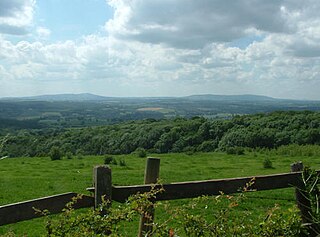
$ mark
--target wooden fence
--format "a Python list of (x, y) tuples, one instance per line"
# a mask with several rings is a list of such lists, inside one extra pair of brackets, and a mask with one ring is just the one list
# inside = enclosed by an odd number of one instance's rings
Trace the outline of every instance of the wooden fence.
[[(235, 178), (173, 183), (160, 185), (165, 190), (158, 194), (154, 201), (169, 200), (198, 197), (204, 195), (218, 195), (222, 192), (226, 194), (241, 192), (246, 185), (253, 180), (254, 182), (247, 189), (256, 191), (296, 187), (296, 194), (297, 204), (301, 212), (302, 218), (304, 223), (309, 223), (311, 219), (310, 214), (310, 202), (300, 188), (303, 184), (301, 177), (301, 173), (303, 166), (301, 162), (291, 165), (291, 172), (287, 173)], [(102, 196), (111, 201), (124, 202), (132, 195), (150, 191), (156, 182), (159, 177), (160, 159), (149, 157), (147, 161), (145, 172), (145, 185), (123, 186), (112, 186), (112, 180), (111, 169), (107, 166), (100, 166), (94, 167), (94, 187), (86, 189), (93, 192), (94, 196), (82, 195), (73, 208), (76, 209), (90, 207), (96, 207), (102, 203)], [(66, 193), (22, 202), (0, 206), (0, 226), (25, 220), (41, 217), (40, 213), (36, 213), (34, 209), (47, 210), (52, 214), (60, 213), (67, 203), (77, 196), (77, 193)], [(153, 220), (142, 217), (138, 236), (142, 236), (142, 233), (148, 231), (151, 227), (147, 223)], [(150, 209), (148, 215), (153, 216), (155, 211)]]

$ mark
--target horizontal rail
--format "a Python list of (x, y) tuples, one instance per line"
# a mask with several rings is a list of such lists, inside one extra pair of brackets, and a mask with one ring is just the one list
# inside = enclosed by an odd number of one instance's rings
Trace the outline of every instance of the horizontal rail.
[[(180, 199), (198, 197), (204, 195), (219, 195), (220, 193), (229, 194), (240, 192), (242, 192), (244, 187), (246, 187), (248, 191), (253, 190), (258, 191), (294, 187), (300, 186), (302, 181), (301, 176), (301, 172), (292, 172), (279, 174), (254, 176), (237, 178), (220, 179), (199, 181), (183, 182), (160, 185), (147, 184), (145, 185), (123, 186), (112, 186), (112, 200), (120, 202), (124, 202), (132, 195), (133, 195), (150, 191), (154, 187), (158, 188), (162, 187), (164, 191), (157, 194), (155, 201)], [(56, 214), (61, 212), (71, 200), (79, 195), (76, 193), (71, 192), (69, 193), (61, 194), (17, 203), (0, 206), (0, 226), (3, 225), (31, 219), (41, 217), (41, 214), (37, 213), (34, 209), (35, 208), (39, 210), (48, 210), (50, 214)], [(94, 207), (94, 197), (83, 195), (81, 199), (77, 200), (73, 207), (75, 209), (90, 207)], [(87, 188), (88, 191), (95, 192), (94, 188)], [(316, 171), (319, 175), (320, 171)]]
[[(41, 214), (37, 213), (34, 209), (35, 208), (42, 211), (44, 210), (48, 210), (50, 214), (56, 214), (61, 212), (65, 208), (66, 204), (73, 200), (71, 199), (79, 195), (76, 193), (70, 192), (66, 193), (37, 199), (1, 206), (0, 207), (0, 226), (3, 225), (31, 219), (41, 217)], [(86, 195), (82, 195), (82, 198), (77, 200), (77, 201), (72, 208), (76, 209), (94, 206), (94, 198)]]
[[(259, 191), (292, 187), (297, 186), (301, 183), (301, 172), (291, 172), (293, 173), (288, 173), (269, 175), (255, 176), (239, 178), (220, 179), (201, 181), (183, 182), (160, 185), (155, 185), (158, 187), (163, 187), (164, 191), (157, 194), (156, 201), (199, 197), (203, 195), (219, 195), (220, 193), (229, 194), (240, 192), (242, 192), (244, 187), (253, 180), (253, 184), (248, 189), (248, 191), (253, 190)], [(112, 200), (120, 202), (125, 202), (130, 196), (139, 193), (149, 192), (154, 185), (148, 185), (120, 186), (113, 186), (112, 193)], [(88, 191), (94, 192), (94, 188), (87, 188)]]

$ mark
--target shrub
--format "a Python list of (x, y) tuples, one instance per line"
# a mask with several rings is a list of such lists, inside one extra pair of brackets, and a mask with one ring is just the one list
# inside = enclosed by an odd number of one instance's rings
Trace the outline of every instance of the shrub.
[[(156, 193), (160, 190), (151, 190), (150, 192), (136, 195), (132, 197), (123, 205), (119, 205), (109, 208), (110, 206), (108, 202), (104, 202), (98, 209), (90, 209), (80, 213), (74, 211), (73, 207), (80, 198), (81, 200), (81, 194), (70, 202), (59, 216), (58, 218), (47, 217), (46, 227), (47, 235), (48, 237), (69, 236), (85, 237), (88, 236), (129, 236), (124, 233), (123, 227), (129, 222), (131, 222), (138, 217), (142, 215), (147, 208), (153, 205), (152, 201), (150, 199), (155, 197)], [(40, 214), (47, 215), (47, 211), (38, 211)], [(106, 211), (107, 208), (108, 215), (103, 215)]]
[(121, 166), (126, 166), (126, 162), (125, 159), (120, 159), (119, 164)]
[(145, 149), (143, 148), (138, 148), (137, 147), (136, 152), (138, 156), (138, 157), (143, 158), (145, 158), (147, 155), (147, 153)]
[(310, 167), (305, 167), (302, 174), (303, 186), (300, 188), (304, 191), (303, 193), (305, 196), (310, 202), (310, 207), (311, 207), (309, 211), (308, 209), (309, 214), (310, 212), (311, 220), (308, 220), (314, 225), (310, 226), (312, 228), (311, 232), (316, 232), (317, 235), (311, 235), (314, 236), (318, 236), (320, 233), (320, 222), (319, 201), (319, 193), (320, 195), (319, 184), (320, 184), (319, 175), (316, 171), (309, 168)]
[(191, 156), (195, 154), (195, 152), (191, 150), (189, 150), (185, 152), (186, 155)]
[(111, 163), (113, 165), (118, 165), (118, 163), (116, 159), (114, 158)]
[(118, 165), (118, 163), (116, 159), (112, 156), (106, 156), (104, 159), (104, 164), (107, 165)]
[(4, 147), (6, 142), (7, 142), (9, 135), (4, 136), (6, 137), (1, 138), (0, 143), (0, 153), (1, 153)]
[(243, 147), (227, 147), (226, 149), (226, 153), (232, 155), (244, 155), (245, 150), (244, 149)]
[(73, 156), (71, 152), (67, 152), (65, 155), (67, 159), (72, 159)]
[(77, 156), (77, 159), (83, 159), (84, 155), (83, 157), (83, 150), (82, 149), (78, 149), (76, 152)]
[(263, 168), (268, 169), (269, 169), (273, 168), (272, 161), (267, 157), (266, 157), (263, 162)]
[(194, 154), (195, 152), (195, 151), (194, 147), (190, 146), (186, 146), (183, 150), (183, 152), (187, 153), (191, 153)]
[(278, 236), (308, 236), (306, 230), (301, 224), (301, 218), (298, 211), (296, 207), (294, 208), (290, 208), (287, 210), (281, 210), (280, 206), (276, 205), (274, 208), (270, 209), (267, 213), (267, 217), (260, 223), (260, 227), (256, 234), (259, 236), (271, 236), (269, 237)]
[(109, 165), (107, 164), (111, 164), (114, 159), (112, 156), (106, 156), (104, 159), (104, 164)]
[(53, 146), (50, 151), (49, 155), (52, 161), (53, 160), (61, 160), (62, 155), (59, 148), (57, 146)]
[[(77, 199), (67, 205), (62, 214), (57, 218), (47, 217), (46, 231), (48, 237), (61, 236), (130, 236), (126, 229), (127, 223), (131, 222), (143, 214), (143, 212), (152, 206), (157, 207), (161, 205), (168, 212), (168, 218), (163, 222), (157, 222), (153, 223), (153, 232), (143, 233), (143, 236), (153, 236), (157, 237), (168, 236), (192, 236), (196, 237), (205, 236), (264, 236), (268, 237), (279, 236), (299, 236), (304, 230), (301, 224), (301, 220), (298, 209), (294, 207), (287, 210), (283, 210), (277, 205), (273, 208), (267, 211), (266, 215), (257, 217), (253, 220), (250, 212), (246, 212), (244, 216), (237, 214), (237, 210), (245, 196), (243, 194), (232, 196), (223, 194), (216, 197), (201, 197), (191, 200), (190, 203), (174, 208), (168, 203), (162, 204), (158, 202), (154, 204), (151, 201), (159, 191), (154, 189), (150, 192), (134, 195), (123, 205), (115, 205), (111, 207), (105, 202), (97, 210), (90, 209), (84, 212), (75, 212), (72, 208)], [(108, 215), (102, 215), (106, 210), (108, 207)], [(212, 207), (208, 207), (208, 203), (211, 203)]]
[(17, 237), (17, 236), (14, 232), (10, 231), (8, 232), (3, 235), (0, 236), (4, 237)]

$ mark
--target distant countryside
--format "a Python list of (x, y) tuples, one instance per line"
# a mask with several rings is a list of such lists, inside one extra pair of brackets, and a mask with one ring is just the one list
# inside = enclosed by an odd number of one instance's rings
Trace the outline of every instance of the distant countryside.
[(320, 237), (320, 0), (288, 0), (272, 1), (232, 0), (226, 1), (200, 0), (0, 0), (0, 237), (266, 237)]
[(275, 149), (282, 146), (294, 144), (301, 145), (314, 145), (320, 143), (320, 102), (314, 101), (301, 101), (281, 100), (265, 97), (248, 95), (240, 96), (220, 96), (208, 95), (177, 98), (115, 98), (101, 97), (89, 94), (63, 95), (9, 99), (0, 100), (1, 123), (0, 128), (3, 144), (0, 155), (9, 157), (30, 156), (48, 156), (52, 147), (59, 147), (62, 153), (82, 154), (87, 155), (122, 154), (128, 154), (133, 152), (137, 149), (144, 149), (153, 153), (210, 151), (248, 148), (253, 149)]
[[(159, 157), (161, 161), (160, 182), (164, 183), (243, 177), (290, 172), (290, 164), (301, 160), (305, 165), (315, 169), (319, 168), (320, 146), (320, 101), (300, 101), (284, 100), (250, 95), (238, 96), (218, 96), (210, 95), (164, 98), (116, 98), (100, 97), (90, 94), (62, 95), (22, 98), (4, 98), (0, 100), (1, 119), (0, 130), (0, 161), (1, 183), (0, 206), (12, 203), (68, 192), (75, 192), (92, 195), (85, 190), (92, 185), (92, 168), (96, 165), (109, 165), (113, 173), (113, 182), (117, 185), (132, 185), (143, 184), (143, 176), (146, 156)], [(232, 236), (246, 233), (250, 236), (296, 236), (309, 231), (303, 227), (301, 218), (295, 204), (294, 187), (260, 192), (241, 193), (226, 197), (205, 197), (197, 199), (157, 202), (154, 236), (164, 236), (164, 233), (179, 233), (183, 236), (203, 236), (194, 234), (203, 231), (204, 236)], [(116, 226), (105, 226), (107, 232), (101, 232), (98, 222), (89, 226), (82, 221), (94, 218), (91, 212), (83, 210), (6, 225), (0, 227), (0, 234), (4, 236), (18, 236), (26, 234), (32, 236), (66, 236), (75, 236), (79, 234), (77, 228), (84, 228), (83, 236), (100, 233), (104, 236), (109, 236), (109, 230), (119, 236), (136, 236), (140, 213), (131, 205), (141, 205), (134, 200), (115, 211), (128, 217), (110, 216), (115, 219)], [(175, 210), (177, 216), (168, 219), (169, 210)], [(242, 217), (246, 215), (246, 221), (242, 223)], [(243, 227), (238, 228), (240, 221)], [(105, 224), (110, 221), (107, 217)], [(282, 230), (276, 233), (277, 228)], [(267, 217), (272, 213), (272, 218)]]

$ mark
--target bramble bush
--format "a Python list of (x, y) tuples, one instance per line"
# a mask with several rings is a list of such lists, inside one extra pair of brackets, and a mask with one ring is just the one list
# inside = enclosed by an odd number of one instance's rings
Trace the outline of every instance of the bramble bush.
[[(281, 236), (291, 237), (296, 236), (309, 236), (310, 227), (302, 224), (300, 213), (296, 206), (286, 209), (282, 208), (277, 204), (258, 217), (250, 211), (242, 211), (242, 206), (246, 200), (246, 192), (254, 182), (254, 178), (243, 190), (241, 194), (229, 195), (222, 194), (212, 197), (204, 196), (193, 199), (186, 204), (174, 208), (169, 201), (154, 203), (150, 200), (154, 200), (157, 194), (164, 190), (161, 188), (154, 188), (149, 192), (138, 194), (130, 197), (126, 203), (122, 205), (112, 205), (110, 208), (110, 203), (104, 202), (98, 209), (89, 209), (76, 213), (72, 206), (82, 197), (80, 195), (72, 200), (58, 217), (46, 216), (46, 236), (51, 237), (57, 237), (61, 236), (70, 237), (98, 236), (102, 237), (107, 236), (136, 236), (131, 230), (126, 230), (127, 223), (135, 221), (151, 207), (164, 210), (168, 214), (165, 220), (158, 220), (151, 224), (153, 228), (150, 232), (144, 234), (144, 236), (152, 236), (157, 237), (168, 236), (172, 237), (176, 236), (201, 237), (228, 236), (272, 237)], [(316, 234), (320, 234), (320, 215), (318, 202), (320, 193), (318, 186), (319, 182), (319, 175), (314, 171), (308, 168), (305, 168), (302, 175), (303, 187), (301, 187), (311, 202), (311, 210), (312, 220), (310, 220), (312, 229)], [(14, 237), (15, 233), (9, 232), (4, 237)], [(43, 215), (47, 215), (47, 211), (42, 211)]]
[[(57, 218), (47, 217), (46, 229), (48, 237), (69, 236), (135, 236), (136, 233), (127, 233), (123, 228), (127, 222), (131, 222), (143, 214), (152, 205), (156, 208), (164, 208), (168, 214), (168, 218), (163, 221), (159, 221), (152, 224), (153, 230), (143, 236), (153, 236), (157, 237), (168, 236), (210, 237), (215, 236), (264, 236), (268, 237), (281, 236), (297, 236), (304, 231), (298, 211), (294, 206), (286, 211), (276, 204), (274, 208), (267, 211), (266, 215), (262, 216), (257, 220), (250, 212), (246, 212), (242, 216), (236, 211), (245, 199), (245, 194), (238, 194), (233, 196), (221, 194), (215, 197), (208, 197), (206, 196), (193, 199), (187, 204), (180, 207), (173, 208), (168, 201), (153, 203), (150, 201), (163, 189), (154, 189), (149, 192), (132, 196), (124, 205), (114, 206), (108, 209), (109, 203), (105, 202), (96, 210), (90, 209), (85, 212), (79, 213), (75, 213), (72, 207), (77, 199), (68, 204), (63, 213)], [(107, 212), (107, 215), (102, 215), (102, 212)]]
[[(304, 169), (302, 177), (303, 185), (301, 188), (305, 195), (311, 202), (311, 208), (310, 212), (312, 217), (310, 221), (311, 225), (303, 225), (299, 211), (295, 205), (286, 210), (276, 204), (264, 214), (258, 216), (249, 210), (244, 211), (242, 206), (246, 200), (246, 192), (254, 182), (254, 179), (244, 188), (242, 193), (233, 195), (226, 195), (222, 193), (220, 195), (212, 197), (205, 196), (193, 199), (186, 204), (176, 207), (173, 206), (170, 201), (152, 203), (158, 193), (163, 191), (163, 189), (154, 188), (149, 192), (135, 195), (129, 198), (125, 204), (121, 205), (112, 205), (110, 208), (110, 203), (104, 202), (98, 209), (89, 209), (79, 212), (74, 210), (73, 206), (81, 196), (73, 199), (58, 217), (46, 216), (46, 236), (51, 237), (55, 237), (64, 236), (69, 237), (74, 236), (78, 237), (87, 236), (136, 236), (131, 230), (126, 230), (127, 222), (134, 222), (152, 206), (156, 209), (163, 209), (167, 215), (165, 220), (160, 219), (151, 224), (154, 229), (143, 236), (153, 236), (157, 237), (168, 236), (208, 237), (219, 236), (248, 236), (253, 237), (262, 236), (266, 237), (287, 236), (309, 236), (311, 230), (320, 235), (320, 215), (318, 202), (320, 193), (318, 186), (320, 181), (318, 173), (308, 168)], [(6, 237), (13, 237), (16, 235), (12, 231), (4, 235)], [(41, 211), (45, 215), (49, 214), (45, 211)]]
[(320, 234), (320, 211), (319, 202), (320, 196), (319, 183), (320, 185), (319, 177), (319, 173), (318, 173), (314, 170), (310, 169), (309, 167), (305, 167), (302, 173), (302, 177), (303, 185), (301, 188), (304, 192), (304, 196), (309, 200), (311, 205), (311, 210), (310, 208), (309, 212), (311, 215), (311, 220), (308, 222), (312, 223), (311, 228), (314, 235), (315, 236), (319, 236)]

